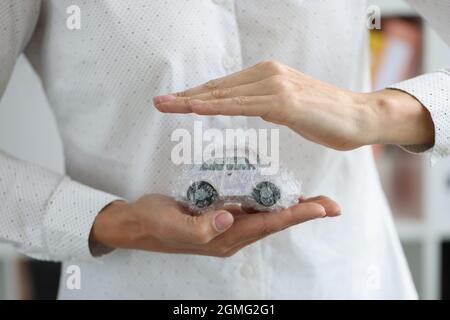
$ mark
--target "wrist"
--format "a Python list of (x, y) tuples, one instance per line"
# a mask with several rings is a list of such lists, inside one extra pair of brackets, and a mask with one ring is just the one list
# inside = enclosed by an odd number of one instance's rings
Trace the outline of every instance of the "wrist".
[(381, 135), (382, 133), (380, 129), (383, 122), (383, 118), (385, 117), (384, 107), (383, 105), (384, 101), (380, 100), (379, 97), (370, 93), (352, 93), (352, 103), (354, 107), (352, 109), (356, 111), (356, 115), (352, 116), (357, 119), (359, 129), (356, 135), (360, 138), (360, 145), (369, 145), (380, 144), (383, 138)]
[(124, 201), (114, 201), (100, 211), (95, 220), (90, 235), (89, 240), (91, 251), (93, 255), (100, 250), (103, 251), (111, 251), (116, 248), (126, 247), (129, 236), (127, 230), (126, 226), (129, 225), (128, 221), (131, 215), (130, 204)]
[(411, 145), (428, 145), (432, 146), (434, 143), (434, 125), (431, 117), (427, 109), (416, 99), (412, 96), (399, 90), (386, 89), (384, 90), (363, 94), (365, 107), (370, 115), (370, 130), (371, 144), (388, 144)]

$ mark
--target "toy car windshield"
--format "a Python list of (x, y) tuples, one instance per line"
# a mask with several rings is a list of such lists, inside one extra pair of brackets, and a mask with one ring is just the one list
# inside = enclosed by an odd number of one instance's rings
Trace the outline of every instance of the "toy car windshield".
[(203, 163), (200, 169), (202, 171), (213, 171), (218, 170), (216, 171), (227, 170), (256, 170), (256, 166), (250, 163), (247, 157), (228, 157), (230, 158), (212, 159), (207, 161)]

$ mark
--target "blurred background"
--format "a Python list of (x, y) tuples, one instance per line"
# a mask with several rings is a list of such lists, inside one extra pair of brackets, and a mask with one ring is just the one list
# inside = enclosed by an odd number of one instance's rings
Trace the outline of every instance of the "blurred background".
[[(398, 231), (421, 299), (450, 299), (450, 160), (442, 161), (431, 169), (425, 157), (411, 155), (394, 146), (374, 146), (374, 151), (383, 185), (392, 208)], [(421, 18), (401, 0), (371, 0), (370, 3), (380, 7), (382, 15), (381, 29), (371, 31), (370, 43), (372, 54), (372, 73), (374, 89), (381, 89), (393, 83), (427, 72), (450, 66), (450, 50)], [(28, 160), (60, 173), (64, 172), (61, 143), (58, 137), (56, 126), (39, 82), (25, 58), (20, 57), (7, 91), (0, 102), (0, 148), (22, 159)], [(35, 261), (17, 254), (13, 249), (0, 245), (0, 299), (56, 299), (60, 270), (60, 264)]]

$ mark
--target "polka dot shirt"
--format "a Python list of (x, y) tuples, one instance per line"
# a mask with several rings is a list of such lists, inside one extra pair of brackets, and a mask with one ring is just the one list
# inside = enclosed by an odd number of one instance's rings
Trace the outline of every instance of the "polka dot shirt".
[[(58, 126), (64, 147), (67, 176), (59, 175), (0, 151), (0, 241), (9, 243), (25, 254), (41, 259), (64, 261), (60, 290), (61, 298), (351, 298), (416, 298), (416, 292), (380, 185), (369, 147), (348, 152), (339, 152), (313, 144), (284, 128), (252, 118), (206, 117), (161, 114), (152, 105), (152, 96), (184, 89), (244, 68), (266, 59), (277, 60), (316, 78), (350, 90), (360, 91), (369, 89), (369, 72), (366, 19), (367, 2), (358, 0), (201, 0), (122, 1), (82, 0), (1, 0), (0, 5), (0, 92), (6, 87), (17, 57), (23, 50), (41, 79)], [(170, 193), (181, 169), (169, 159), (173, 144), (170, 135), (178, 127), (192, 131), (194, 120), (201, 120), (204, 128), (276, 128), (280, 130), (280, 160), (302, 181), (305, 195), (326, 194), (336, 199), (342, 206), (343, 214), (339, 219), (315, 221), (291, 228), (248, 247), (230, 258), (224, 259), (190, 255), (174, 255), (128, 250), (117, 250), (96, 259), (89, 251), (88, 236), (94, 220), (99, 211), (112, 201), (123, 198), (132, 201), (147, 193)], [(450, 142), (448, 133), (450, 76), (448, 71), (438, 71), (395, 86), (414, 95), (431, 111), (436, 128), (436, 144), (432, 151), (438, 158), (449, 154)], [(412, 4), (429, 19), (448, 40), (448, 19), (450, 6), (447, 1), (427, 1), (411, 0)], [(81, 289), (73, 290), (67, 285), (67, 268), (75, 263), (81, 269)]]

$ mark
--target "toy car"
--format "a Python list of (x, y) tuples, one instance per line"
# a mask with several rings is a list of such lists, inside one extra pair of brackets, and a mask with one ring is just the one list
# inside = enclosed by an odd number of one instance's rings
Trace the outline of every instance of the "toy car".
[(180, 190), (185, 190), (185, 195), (180, 197), (194, 212), (201, 212), (212, 208), (219, 207), (229, 204), (237, 204), (260, 211), (275, 211), (297, 203), (300, 195), (300, 185), (297, 180), (285, 172), (270, 176), (262, 175), (260, 164), (252, 164), (247, 157), (231, 157), (226, 158), (214, 158), (207, 161), (200, 165), (195, 165), (191, 168), (183, 173), (179, 180), (182, 185)]

